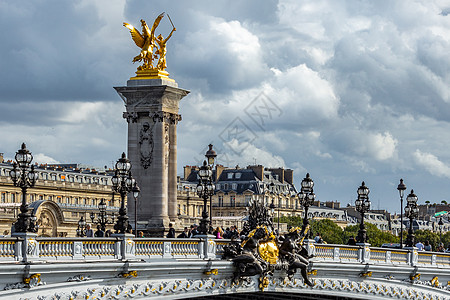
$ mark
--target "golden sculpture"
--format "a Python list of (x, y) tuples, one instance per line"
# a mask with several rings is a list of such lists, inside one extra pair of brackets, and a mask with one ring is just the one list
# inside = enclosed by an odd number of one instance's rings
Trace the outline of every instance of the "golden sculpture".
[[(167, 68), (166, 61), (166, 55), (167, 51), (166, 46), (167, 42), (171, 37), (173, 33), (176, 30), (168, 14), (168, 18), (173, 28), (169, 35), (164, 39), (160, 33), (156, 39), (155, 36), (155, 31), (164, 16), (164, 11), (155, 20), (150, 30), (145, 21), (141, 19), (142, 33), (130, 24), (124, 22), (123, 25), (130, 30), (131, 36), (136, 45), (141, 49), (141, 53), (132, 59), (133, 63), (138, 62), (143, 62), (143, 64), (138, 67), (136, 72), (137, 76), (129, 79), (148, 79), (163, 78), (173, 80), (168, 78), (168, 73), (164, 70)], [(157, 63), (154, 67), (153, 62), (154, 59), (158, 59)], [(154, 51), (156, 46), (158, 48)]]

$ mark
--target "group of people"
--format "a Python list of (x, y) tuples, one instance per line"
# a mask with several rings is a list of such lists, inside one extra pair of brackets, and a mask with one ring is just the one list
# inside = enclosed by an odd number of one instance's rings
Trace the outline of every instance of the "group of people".
[(97, 225), (97, 230), (95, 231), (92, 229), (90, 224), (87, 224), (86, 227), (85, 232), (85, 236), (88, 237), (108, 237), (113, 233), (109, 230), (103, 231), (100, 225)]
[[(433, 251), (432, 246), (428, 240), (423, 244), (424, 243), (420, 242), (416, 243), (415, 247), (418, 248), (418, 251)], [(434, 251), (439, 252), (441, 252), (450, 253), (450, 243), (447, 248), (445, 248), (443, 243), (440, 243), (436, 250)]]
[[(165, 237), (170, 238), (192, 238), (199, 234), (198, 225), (194, 224), (189, 227), (184, 227), (184, 230), (180, 234), (176, 235), (175, 230), (171, 222), (169, 225), (169, 230)], [(219, 226), (214, 231), (211, 227), (209, 231), (218, 239), (226, 239), (239, 238), (239, 232), (236, 225), (232, 225), (229, 229), (228, 226), (225, 230)]]

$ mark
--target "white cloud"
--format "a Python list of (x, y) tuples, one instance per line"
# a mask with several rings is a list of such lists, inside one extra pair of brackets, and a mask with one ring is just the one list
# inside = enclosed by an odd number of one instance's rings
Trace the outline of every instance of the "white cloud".
[(33, 155), (33, 163), (35, 162), (39, 164), (59, 164), (60, 162), (42, 153), (38, 153)]
[(441, 161), (434, 155), (430, 153), (422, 152), (418, 149), (414, 152), (414, 156), (417, 164), (424, 168), (431, 174), (435, 176), (441, 177), (445, 177), (450, 178), (450, 166), (447, 165)]

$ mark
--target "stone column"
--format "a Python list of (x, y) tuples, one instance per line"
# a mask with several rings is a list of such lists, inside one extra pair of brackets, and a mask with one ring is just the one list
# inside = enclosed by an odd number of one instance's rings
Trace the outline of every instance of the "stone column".
[(169, 151), (169, 155), (168, 170), (169, 174), (168, 197), (168, 211), (169, 217), (171, 221), (175, 221), (178, 219), (177, 202), (177, 134), (176, 127), (179, 120), (178, 116), (170, 119), (169, 136), (170, 142)]
[[(138, 80), (129, 80), (126, 87), (114, 87), (125, 103), (126, 110), (124, 117), (128, 123), (128, 157), (133, 165), (131, 171), (141, 190), (138, 201), (137, 214), (137, 222), (147, 224), (146, 228), (151, 236), (162, 236), (174, 212), (176, 217), (176, 172), (177, 168), (176, 155), (176, 121), (180, 120), (179, 109), (179, 101), (190, 92), (180, 89), (174, 81), (162, 79), (142, 79)], [(128, 214), (134, 221), (134, 201), (130, 197), (128, 204)], [(174, 191), (175, 197), (171, 197)]]

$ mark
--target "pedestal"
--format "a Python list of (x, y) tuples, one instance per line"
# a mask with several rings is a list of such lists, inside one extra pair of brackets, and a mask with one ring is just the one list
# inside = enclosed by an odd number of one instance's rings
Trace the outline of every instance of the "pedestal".
[(20, 257), (21, 256), (23, 262), (28, 262), (38, 260), (40, 259), (39, 254), (39, 243), (36, 239), (37, 235), (36, 233), (24, 232), (15, 232), (10, 236), (15, 237), (21, 238), (23, 239), (18, 247), (18, 255), (16, 256)]
[[(179, 113), (179, 101), (190, 92), (179, 88), (176, 82), (171, 79), (135, 79), (127, 81), (127, 86), (114, 88), (118, 93), (125, 103), (126, 111), (122, 116), (128, 121), (128, 157), (132, 164), (131, 172), (141, 190), (137, 206), (137, 220), (140, 224), (145, 223), (149, 236), (162, 237), (170, 221), (177, 220), (177, 197), (176, 193), (177, 187), (177, 165), (176, 132), (177, 124), (181, 119)], [(134, 215), (135, 209), (133, 201), (130, 197), (126, 203), (132, 224), (134, 224)]]

